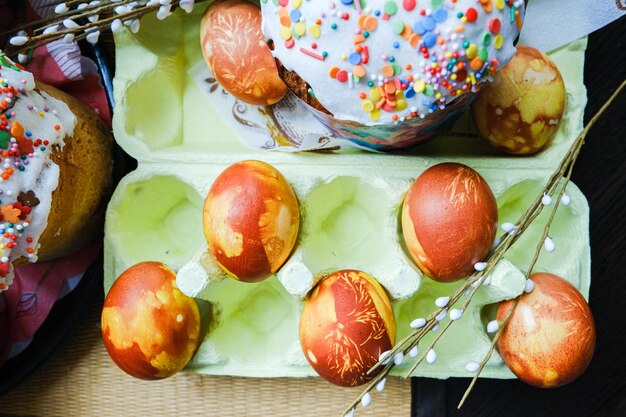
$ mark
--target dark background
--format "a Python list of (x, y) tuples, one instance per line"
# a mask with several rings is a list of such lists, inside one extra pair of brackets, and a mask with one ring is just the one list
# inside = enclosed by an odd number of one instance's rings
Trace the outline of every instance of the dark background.
[[(479, 379), (462, 409), (457, 411), (457, 405), (469, 384), (471, 379), (452, 379), (444, 381), (415, 377), (412, 382), (412, 417), (441, 417), (478, 416), (516, 417), (570, 416), (577, 417), (626, 417), (626, 160), (626, 90), (617, 99), (588, 135), (573, 173), (573, 180), (587, 198), (590, 206), (591, 273), (590, 305), (596, 323), (597, 341), (595, 356), (585, 374), (569, 385), (555, 389), (540, 389), (529, 386), (518, 380), (501, 380)], [(626, 16), (589, 36), (584, 76), (588, 94), (588, 103), (585, 113), (585, 125), (600, 108), (626, 77)]]

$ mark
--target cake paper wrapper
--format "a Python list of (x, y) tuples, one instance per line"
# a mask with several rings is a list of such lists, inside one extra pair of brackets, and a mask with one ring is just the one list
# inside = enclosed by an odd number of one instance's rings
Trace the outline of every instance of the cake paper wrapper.
[(224, 119), (228, 121), (247, 146), (253, 149), (262, 150), (278, 150), (287, 152), (321, 150), (336, 150), (343, 147), (350, 146), (350, 142), (335, 136), (331, 130), (321, 125), (307, 109), (306, 104), (290, 93), (276, 104), (269, 106), (259, 106), (246, 103), (237, 99), (221, 87), (206, 64), (202, 61), (190, 70), (190, 75), (220, 113)]
[(351, 121), (338, 119), (307, 105), (307, 107), (314, 117), (338, 137), (342, 137), (365, 149), (380, 151), (404, 150), (412, 148), (449, 130), (468, 108), (476, 94), (466, 94), (452, 101), (450, 105), (429, 115), (424, 119), (417, 118), (392, 124), (384, 124), (366, 125)]

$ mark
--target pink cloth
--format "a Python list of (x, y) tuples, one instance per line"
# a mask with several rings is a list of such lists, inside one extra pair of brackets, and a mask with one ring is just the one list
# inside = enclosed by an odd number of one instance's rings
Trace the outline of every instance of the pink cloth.
[[(102, 246), (100, 241), (64, 259), (41, 263), (24, 265), (16, 270), (14, 282), (7, 291), (0, 294), (0, 365), (8, 358), (15, 356), (26, 348), (49, 314), (56, 301), (74, 289), (83, 277), (85, 271), (97, 258)], [(111, 115), (108, 109), (105, 93), (98, 76), (97, 67), (91, 60), (81, 56), (79, 48), (76, 44), (66, 44), (61, 40), (38, 48), (34, 51), (33, 58), (25, 67), (39, 80), (52, 85), (78, 98), (98, 113), (107, 124), (111, 124)], [(31, 20), (50, 12), (50, 4), (57, 3), (53, 0), (31, 0), (26, 10), (21, 10), (15, 15), (26, 16)], [(9, 6), (6, 0), (0, 0), (0, 14), (7, 16), (6, 10)], [(3, 18), (0, 22), (0, 32), (6, 30), (7, 19)]]
[(24, 265), (16, 270), (13, 284), (0, 297), (0, 363), (6, 359), (14, 356), (27, 347), (35, 333), (44, 322), (56, 301), (73, 290), (79, 283), (88, 267), (97, 259), (102, 247), (101, 243), (95, 243), (71, 255), (60, 260)]
[(109, 126), (111, 123), (111, 117), (108, 107), (104, 90), (101, 84), (96, 64), (89, 59), (81, 56), (78, 47), (73, 44), (69, 45), (60, 40), (38, 48), (34, 51), (33, 58), (26, 67), (38, 80), (54, 86), (74, 96), (92, 108)]

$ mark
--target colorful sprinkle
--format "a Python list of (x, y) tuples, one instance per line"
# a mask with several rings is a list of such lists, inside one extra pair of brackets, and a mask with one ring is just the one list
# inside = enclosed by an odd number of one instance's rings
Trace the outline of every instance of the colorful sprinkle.
[(282, 39), (287, 40), (291, 39), (292, 37), (292, 32), (290, 28), (286, 26), (284, 26), (280, 29), (279, 33)]
[(316, 39), (318, 39), (321, 35), (321, 30), (319, 26), (317, 25), (311, 25), (309, 29), (309, 33)]
[(354, 52), (349, 55), (348, 60), (352, 65), (357, 65), (361, 63), (361, 54), (357, 52)]
[(299, 22), (294, 25), (294, 31), (295, 33), (298, 37), (302, 37), (306, 32), (306, 26), (303, 22)]
[(396, 14), (397, 10), (397, 5), (395, 1), (387, 1), (384, 5), (383, 10), (387, 15), (392, 16)]
[(348, 73), (344, 70), (339, 70), (336, 77), (338, 81), (342, 82), (343, 83), (348, 81)]
[(448, 17), (448, 13), (446, 9), (442, 8), (439, 8), (433, 12), (432, 17), (436, 23), (442, 23), (446, 21)]
[(503, 39), (502, 35), (497, 35), (494, 39), (494, 47), (498, 50), (502, 48), (504, 41), (504, 37)]
[(323, 61), (325, 60), (325, 57), (314, 52), (313, 52), (301, 47), (300, 50), (303, 53), (318, 60)]
[(404, 32), (405, 28), (405, 24), (401, 21), (398, 20), (393, 23), (392, 29), (395, 34), (400, 35)]
[(383, 76), (387, 78), (391, 78), (394, 74), (394, 70), (392, 66), (390, 65), (386, 65), (382, 67), (382, 72)]
[(360, 78), (364, 78), (366, 75), (366, 70), (364, 66), (362, 65), (357, 65), (353, 67), (353, 73), (356, 77)]
[(498, 18), (494, 18), (489, 21), (489, 28), (492, 34), (497, 34), (500, 32), (501, 28), (501, 22)]
[(364, 20), (364, 29), (368, 30), (369, 31), (374, 31), (376, 30), (378, 25), (378, 21), (375, 17), (371, 16), (367, 16)]
[[(521, 23), (520, 2), (511, 0), (421, 0), (389, 0), (367, 1), (344, 0), (325, 3), (297, 0), (273, 0), (277, 6), (261, 6), (272, 12), (279, 23), (272, 34), (283, 39), (285, 48), (281, 45), (275, 53), (280, 60), (286, 57), (281, 55), (295, 49), (316, 61), (290, 62), (288, 67), (303, 65), (319, 66), (321, 61), (329, 77), (345, 85), (345, 89), (333, 86), (332, 94), (338, 96), (337, 103), (352, 99), (358, 101), (358, 107), (372, 120), (380, 119), (398, 121), (426, 115), (446, 106), (454, 97), (477, 89), (476, 84), (499, 67), (500, 50), (505, 46), (505, 36), (518, 35), (514, 28)], [(325, 85), (311, 84), (317, 93), (329, 91)], [(386, 44), (373, 43), (380, 39), (376, 32), (382, 30), (385, 34)], [(377, 53), (371, 57), (368, 47), (373, 47)]]
[(403, 8), (407, 11), (412, 11), (416, 6), (416, 0), (403, 0)]
[(478, 13), (476, 9), (472, 7), (468, 8), (464, 15), (468, 22), (472, 23), (476, 21), (478, 17)]

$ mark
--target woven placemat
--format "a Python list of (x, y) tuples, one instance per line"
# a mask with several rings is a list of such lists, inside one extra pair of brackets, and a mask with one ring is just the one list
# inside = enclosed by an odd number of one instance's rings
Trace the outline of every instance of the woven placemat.
[[(0, 412), (22, 416), (201, 416), (237, 417), (254, 416), (340, 416), (342, 411), (360, 391), (336, 387), (318, 378), (273, 378), (264, 379), (206, 376), (183, 373), (162, 381), (141, 381), (128, 376), (116, 367), (108, 356), (102, 342), (99, 325), (101, 301), (93, 306), (75, 334), (67, 340), (49, 360), (23, 383), (0, 400)], [(372, 405), (359, 411), (358, 416), (410, 416), (410, 381), (391, 377), (384, 391), (373, 395)]]

